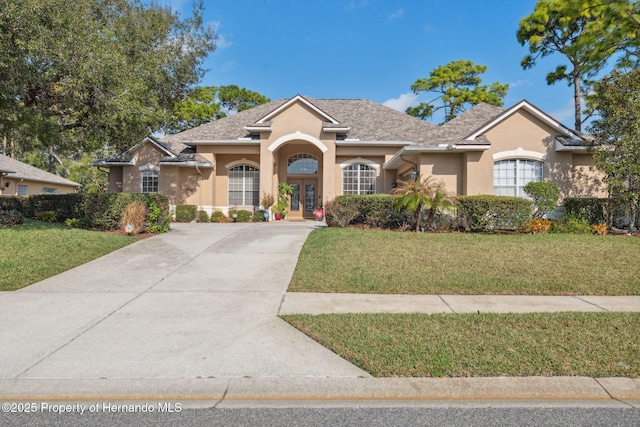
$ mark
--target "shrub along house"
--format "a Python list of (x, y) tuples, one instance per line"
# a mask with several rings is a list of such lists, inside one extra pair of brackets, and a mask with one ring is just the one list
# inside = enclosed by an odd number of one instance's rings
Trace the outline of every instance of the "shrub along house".
[(289, 218), (313, 218), (313, 209), (341, 194), (390, 193), (399, 180), (410, 179), (418, 174), (434, 176), (444, 182), (448, 191), (461, 195), (489, 194), (523, 196), (522, 186), (531, 181), (550, 181), (558, 186), (563, 197), (604, 196), (595, 172), (590, 170), (593, 160), (586, 146), (588, 136), (571, 130), (528, 102), (524, 100), (507, 109), (481, 104), (439, 127), (368, 100), (354, 99), (314, 99), (297, 95), (290, 99), (277, 100), (180, 133), (159, 138), (148, 137), (126, 152), (96, 161), (93, 165), (109, 168), (109, 192), (158, 192), (169, 196), (172, 204), (193, 204), (206, 211), (257, 208), (262, 194), (276, 194), (278, 182), (288, 182), (294, 189), (289, 208)]

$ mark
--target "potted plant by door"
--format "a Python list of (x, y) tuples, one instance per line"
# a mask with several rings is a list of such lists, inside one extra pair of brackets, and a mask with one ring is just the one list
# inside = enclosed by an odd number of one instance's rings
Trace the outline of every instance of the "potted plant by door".
[(279, 203), (274, 206), (272, 210), (274, 214), (275, 220), (279, 220), (283, 219), (286, 215), (287, 214), (287, 210), (286, 205), (281, 205), (283, 204)]
[(277, 221), (278, 220), (286, 217), (287, 213), (287, 207), (289, 203), (289, 197), (293, 194), (294, 190), (293, 186), (285, 182), (280, 182), (278, 185), (278, 200), (273, 210)]

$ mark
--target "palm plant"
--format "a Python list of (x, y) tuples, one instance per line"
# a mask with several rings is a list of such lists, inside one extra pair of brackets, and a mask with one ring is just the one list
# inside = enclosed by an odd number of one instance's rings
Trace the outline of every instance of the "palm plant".
[(434, 177), (430, 176), (423, 179), (420, 174), (415, 180), (403, 181), (398, 181), (398, 187), (392, 191), (395, 197), (394, 204), (395, 208), (399, 212), (403, 209), (416, 216), (416, 232), (420, 232), (420, 225), (422, 221), (422, 213), (424, 209), (427, 209), (426, 223), (428, 224), (439, 209), (443, 209), (455, 206), (455, 196), (448, 194), (442, 181), (436, 182)]

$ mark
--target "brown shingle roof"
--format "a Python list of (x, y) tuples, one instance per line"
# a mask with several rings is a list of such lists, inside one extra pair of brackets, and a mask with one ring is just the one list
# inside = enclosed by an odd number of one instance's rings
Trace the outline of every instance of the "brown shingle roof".
[[(339, 121), (340, 125), (351, 129), (347, 138), (363, 141), (404, 141), (422, 143), (427, 143), (430, 133), (438, 127), (431, 124), (368, 100), (360, 99), (319, 99), (305, 98), (327, 114)], [(234, 140), (248, 136), (244, 126), (251, 126), (274, 110), (286, 103), (289, 99), (280, 99), (203, 125), (177, 134), (163, 137), (160, 141), (169, 142), (204, 140)]]
[[(469, 110), (437, 128), (431, 135), (429, 145), (450, 144), (459, 144), (464, 142), (463, 139), (499, 115), (504, 111), (502, 108), (484, 103), (480, 103)], [(476, 140), (474, 144), (479, 143)]]

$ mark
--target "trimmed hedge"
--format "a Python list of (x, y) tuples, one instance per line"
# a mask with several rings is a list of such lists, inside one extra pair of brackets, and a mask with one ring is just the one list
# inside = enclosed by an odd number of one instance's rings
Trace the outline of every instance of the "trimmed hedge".
[(523, 198), (504, 196), (482, 195), (476, 196), (463, 196), (459, 197), (459, 203), (458, 214), (462, 221), (462, 226), (469, 231), (490, 232), (501, 230), (513, 230), (518, 231), (523, 230), (531, 217), (533, 206), (531, 201)]
[(207, 212), (203, 210), (198, 210), (197, 213), (196, 221), (199, 222), (209, 222), (210, 220), (209, 216)]
[(333, 227), (345, 227), (349, 225), (365, 225), (376, 228), (397, 229), (412, 221), (411, 216), (407, 215), (405, 211), (398, 213), (395, 208), (393, 203), (394, 197), (388, 194), (377, 194), (375, 195), (345, 195), (339, 196), (325, 206), (325, 218), (328, 226)]
[[(249, 211), (245, 210), (235, 210), (231, 209), (233, 210), (229, 210), (229, 217), (232, 221), (239, 222), (251, 222), (253, 218), (253, 213)], [(236, 216), (234, 220), (233, 215), (237, 215)]]
[(36, 212), (54, 211), (57, 222), (63, 223), (68, 219), (77, 220), (88, 227), (103, 230), (114, 230), (119, 228), (119, 220), (127, 205), (134, 201), (138, 201), (144, 205), (149, 213), (155, 213), (149, 218), (149, 230), (153, 232), (160, 232), (167, 231), (171, 220), (168, 197), (160, 194), (116, 193), (97, 193), (87, 194), (71, 193), (73, 194), (49, 195), (34, 195), (26, 197), (0, 197), (0, 210), (16, 210), (26, 217), (35, 219)]
[(569, 217), (587, 221), (588, 224), (594, 224), (609, 223), (609, 212), (611, 204), (610, 199), (602, 198), (565, 198), (563, 202), (564, 211), (566, 216)]
[(9, 227), (13, 227), (18, 225), (23, 224), (23, 214), (16, 210), (6, 210), (0, 209), (0, 228)]
[(256, 210), (253, 212), (252, 221), (255, 222), (264, 222), (267, 220), (264, 215), (266, 211), (264, 210)]
[(176, 205), (176, 213), (175, 217), (177, 222), (183, 222), (187, 223), (192, 221), (196, 219), (197, 211), (197, 206), (195, 205), (179, 204), (181, 205)]

